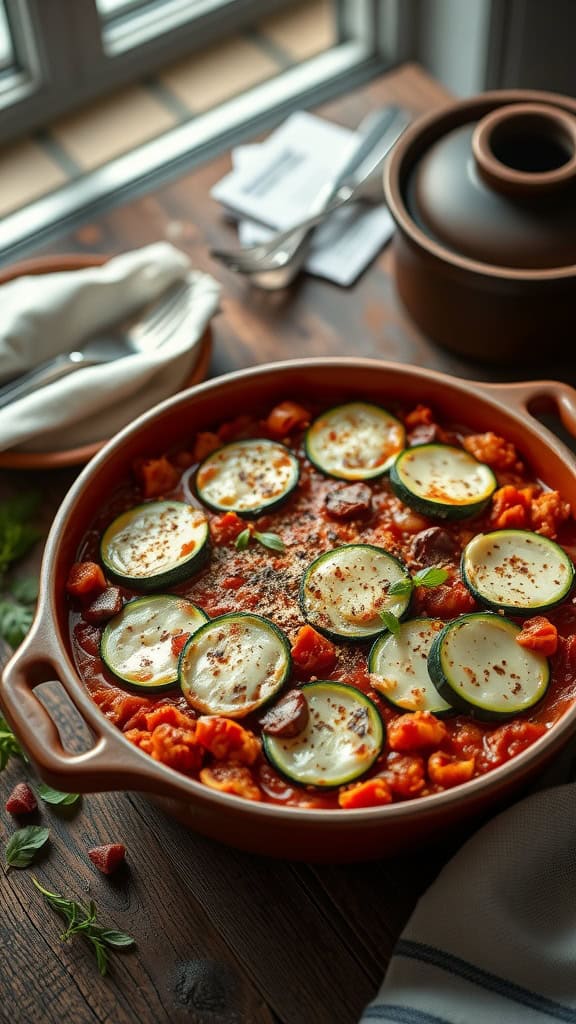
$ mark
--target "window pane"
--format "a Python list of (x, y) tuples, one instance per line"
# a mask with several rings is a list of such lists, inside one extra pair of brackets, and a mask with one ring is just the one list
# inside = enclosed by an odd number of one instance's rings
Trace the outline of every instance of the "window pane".
[(10, 31), (3, 0), (0, 0), (0, 72), (11, 66), (15, 63), (15, 58)]

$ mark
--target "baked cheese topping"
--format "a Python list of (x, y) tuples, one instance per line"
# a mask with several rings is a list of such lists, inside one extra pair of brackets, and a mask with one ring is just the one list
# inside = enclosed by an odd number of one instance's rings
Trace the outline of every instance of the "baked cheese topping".
[(451, 705), (440, 696), (428, 674), (428, 657), (432, 643), (445, 624), (439, 620), (420, 618), (402, 623), (396, 635), (389, 634), (377, 640), (372, 650), (369, 663), (371, 684), (399, 709), (406, 711), (428, 711), (436, 714), (451, 710)]
[(399, 618), (407, 608), (408, 598), (404, 595), (391, 596), (388, 592), (393, 583), (409, 577), (402, 565), (384, 549), (369, 545), (346, 545), (326, 553), (313, 562), (304, 577), (302, 588), (302, 603), (307, 620), (314, 625), (343, 637), (358, 638), (371, 635), (386, 629), (380, 613), (388, 611)]
[(308, 702), (309, 716), (307, 727), (293, 739), (266, 736), (264, 741), (268, 756), (283, 773), (303, 785), (334, 786), (351, 780), (363, 774), (372, 764), (383, 746), (383, 725), (375, 706), (361, 693), (352, 687), (327, 681), (308, 684), (301, 688)]
[(200, 499), (214, 509), (248, 514), (278, 503), (292, 491), (298, 482), (299, 464), (294, 455), (282, 445), (265, 439), (254, 439), (229, 444), (210, 455), (199, 468), (196, 479), (196, 487)]
[(102, 541), (102, 556), (106, 565), (117, 575), (137, 579), (146, 579), (168, 571), (191, 559), (206, 542), (208, 535), (208, 524), (206, 515), (202, 510), (181, 502), (164, 501), (145, 504), (132, 508), (114, 520), (105, 532)]
[(457, 506), (476, 503), (488, 497), (495, 489), (496, 483), (493, 473), (487, 465), (478, 462), (464, 450), (444, 445), (424, 445), (415, 447), (404, 453), (397, 468), (401, 482), (413, 493), (428, 501)]
[(574, 569), (570, 559), (561, 547), (548, 539), (532, 532), (519, 530), (502, 530), (476, 536), (467, 546), (463, 554), (462, 564), (465, 580), (478, 594), (481, 599), (492, 605), (523, 610), (531, 610), (551, 607), (566, 596), (573, 582)]
[(382, 475), (405, 445), (405, 428), (398, 420), (383, 409), (366, 403), (354, 402), (330, 410), (316, 419), (307, 432), (306, 445), (308, 456), (321, 471), (338, 478), (350, 480), (361, 480)]
[(286, 679), (290, 669), (289, 642), (273, 624), (259, 616), (248, 613), (237, 614), (231, 613), (214, 619), (201, 628), (186, 645), (180, 660), (179, 677), (184, 696), (195, 709), (207, 714), (219, 714), (240, 718), (260, 706), (276, 693)]

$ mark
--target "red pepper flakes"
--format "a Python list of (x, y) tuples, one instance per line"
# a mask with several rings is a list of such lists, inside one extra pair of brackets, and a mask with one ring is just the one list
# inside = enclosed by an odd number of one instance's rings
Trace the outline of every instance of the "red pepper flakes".
[(123, 844), (115, 843), (117, 844), (107, 844), (95, 847), (88, 851), (88, 855), (90, 859), (98, 869), (98, 870), (107, 875), (113, 874), (125, 860), (126, 849)]
[(37, 803), (36, 798), (28, 783), (23, 782), (17, 784), (12, 791), (5, 805), (8, 812), (15, 815), (21, 815), (31, 813), (37, 809)]

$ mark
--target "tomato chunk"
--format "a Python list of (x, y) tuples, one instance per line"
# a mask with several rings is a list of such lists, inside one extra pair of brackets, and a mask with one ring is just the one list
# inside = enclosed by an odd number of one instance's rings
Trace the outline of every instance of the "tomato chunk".
[(558, 646), (558, 632), (556, 626), (544, 616), (536, 616), (524, 621), (521, 632), (516, 637), (516, 642), (525, 648), (529, 649), (548, 657), (556, 653)]
[(226, 512), (225, 514), (212, 518), (210, 525), (210, 532), (215, 543), (220, 544), (229, 544), (234, 542), (242, 531), (246, 528), (246, 523), (234, 512)]
[(107, 585), (102, 568), (96, 563), (87, 561), (85, 562), (77, 562), (72, 565), (67, 579), (66, 588), (67, 592), (72, 596), (82, 599), (92, 598), (104, 591)]
[(266, 421), (266, 426), (270, 434), (277, 438), (281, 438), (289, 434), (294, 430), (308, 425), (311, 417), (309, 411), (292, 401), (288, 400), (280, 403), (272, 409)]
[(523, 466), (514, 445), (493, 432), (489, 431), (482, 434), (473, 434), (466, 437), (462, 440), (463, 447), (479, 461), (484, 463), (499, 471), (509, 471), (522, 472)]
[(142, 488), (144, 497), (149, 498), (162, 496), (174, 489), (180, 478), (180, 471), (164, 455), (158, 458), (136, 460), (133, 466), (134, 473)]
[(218, 762), (208, 767), (203, 768), (200, 772), (200, 780), (207, 786), (213, 789), (243, 797), (250, 800), (257, 801), (261, 800), (262, 794), (247, 766), (236, 762)]
[(381, 777), (376, 777), (366, 781), (358, 783), (340, 791), (338, 798), (338, 802), (341, 807), (347, 809), (364, 808), (392, 803), (392, 793), (386, 780)]
[(431, 618), (450, 619), (462, 614), (473, 612), (478, 607), (475, 600), (462, 581), (455, 579), (433, 588), (416, 587), (414, 599), (416, 614), (424, 614)]
[(431, 713), (426, 711), (419, 711), (403, 715), (391, 722), (388, 727), (388, 739), (391, 750), (400, 752), (420, 749), (433, 746), (438, 746), (446, 739), (448, 734), (445, 724)]
[(473, 776), (475, 767), (475, 761), (474, 757), (464, 760), (459, 760), (444, 752), (438, 750), (429, 757), (427, 766), (429, 779), (433, 784), (449, 788), (470, 780)]
[(217, 716), (205, 716), (198, 719), (196, 727), (197, 741), (218, 760), (229, 760), (241, 762), (245, 764), (253, 764), (258, 758), (260, 754), (260, 742), (253, 734), (231, 719)]
[(198, 770), (203, 760), (203, 749), (197, 741), (195, 732), (189, 729), (175, 727), (166, 723), (155, 727), (151, 735), (151, 756), (162, 763), (179, 771), (190, 773)]
[(511, 721), (498, 729), (490, 736), (486, 738), (486, 744), (492, 764), (501, 764), (507, 761), (525, 749), (546, 732), (546, 725), (524, 721)]
[(419, 756), (412, 756), (391, 752), (387, 757), (385, 770), (382, 774), (393, 794), (404, 799), (410, 798), (419, 794), (426, 784), (423, 758)]
[(293, 662), (304, 675), (319, 675), (330, 672), (334, 668), (337, 658), (336, 649), (333, 643), (308, 625), (304, 625), (298, 632), (294, 641), (291, 651)]

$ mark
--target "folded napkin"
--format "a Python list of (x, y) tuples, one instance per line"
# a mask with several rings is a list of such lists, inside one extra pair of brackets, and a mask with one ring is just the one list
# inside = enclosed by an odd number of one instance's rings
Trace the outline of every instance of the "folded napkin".
[(492, 820), (469, 840), (443, 870), (419, 902), (394, 951), (383, 987), (362, 1016), (362, 1024), (385, 1021), (408, 1024), (541, 1024), (545, 1021), (576, 1021), (576, 783), (537, 792)]
[(0, 410), (0, 451), (18, 446), (19, 450), (57, 451), (107, 438), (144, 411), (182, 387), (198, 356), (198, 343), (218, 306), (219, 286), (211, 276), (192, 270), (187, 256), (167, 243), (159, 243), (113, 258), (101, 267), (19, 278), (0, 287), (1, 322), (0, 327), (0, 380), (7, 380), (60, 353), (80, 347), (84, 339), (115, 326), (158, 298), (173, 282), (186, 279), (190, 285), (188, 305), (180, 327), (165, 344), (155, 351), (137, 352), (112, 363), (81, 369)]

